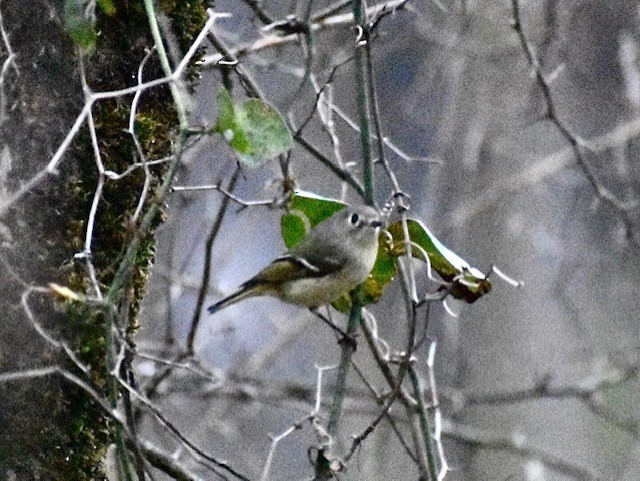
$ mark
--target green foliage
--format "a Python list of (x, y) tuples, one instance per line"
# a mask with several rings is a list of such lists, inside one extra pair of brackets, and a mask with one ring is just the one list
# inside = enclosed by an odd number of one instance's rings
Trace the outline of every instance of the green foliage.
[[(468, 303), (472, 303), (485, 294), (491, 291), (492, 286), (490, 282), (481, 271), (472, 267), (463, 259), (440, 242), (421, 221), (410, 219), (406, 222), (410, 241), (418, 248), (412, 249), (412, 255), (428, 263), (433, 271), (437, 272), (441, 278), (452, 284), (449, 291), (454, 298), (465, 300)], [(387, 229), (393, 240), (391, 249), (394, 256), (406, 255), (406, 243), (402, 223), (398, 221), (390, 225)]]
[(240, 104), (234, 104), (229, 92), (225, 89), (221, 89), (218, 96), (219, 102), (219, 112), (218, 119), (213, 130), (222, 134), (243, 163), (251, 167), (256, 167), (273, 158), (289, 150), (293, 144), (293, 139), (287, 127), (276, 108), (270, 104), (258, 99), (249, 99)]
[[(96, 30), (95, 2), (91, 0), (65, 0), (64, 17), (65, 28), (72, 38), (75, 44), (86, 52), (89, 53), (94, 52), (98, 36)], [(98, 0), (97, 3), (103, 12), (109, 16), (114, 15), (116, 10), (112, 0)]]
[[(108, 445), (114, 441), (114, 435), (108, 428), (108, 419), (104, 417), (102, 411), (87, 397), (85, 393), (73, 386), (65, 386), (66, 395), (64, 401), (68, 409), (72, 409), (76, 414), (71, 420), (65, 414), (60, 420), (59, 424), (63, 429), (63, 436), (64, 444), (56, 446), (57, 456), (49, 468), (51, 472), (47, 478), (62, 481), (73, 479), (77, 481), (94, 481), (107, 480), (102, 471), (102, 464)], [(78, 439), (82, 439), (82, 443), (78, 443)]]
[[(207, 19), (206, 10), (208, 6), (208, 2), (201, 0), (158, 0), (157, 3), (161, 11), (171, 18), (174, 33), (176, 34), (181, 51), (186, 52), (201, 29)], [(196, 53), (195, 60), (200, 57)], [(195, 78), (189, 78), (189, 80), (195, 80)]]
[[(464, 260), (445, 246), (419, 220), (409, 219), (407, 225), (410, 240), (413, 244), (412, 255), (428, 264), (441, 278), (450, 284), (449, 291), (453, 297), (472, 303), (491, 290), (491, 284), (481, 271), (472, 267)], [(324, 198), (308, 192), (296, 191), (289, 204), (287, 213), (281, 218), (281, 229), (284, 242), (289, 249), (295, 246), (306, 234), (314, 226), (346, 206), (340, 201)], [(380, 234), (378, 255), (373, 269), (369, 277), (363, 284), (361, 292), (361, 301), (363, 305), (374, 303), (379, 300), (385, 288), (397, 275), (397, 266), (396, 261), (398, 257), (407, 255), (402, 221), (396, 221)], [(351, 305), (351, 295), (344, 295), (334, 303), (334, 307), (342, 312), (347, 312)]]
[(101, 9), (105, 14), (109, 16), (113, 16), (116, 12), (116, 9), (114, 4), (112, 0), (98, 0), (97, 3)]
[(103, 481), (104, 477), (101, 472), (101, 460), (110, 437), (108, 432), (97, 424), (97, 420), (105, 423), (101, 413), (81, 391), (58, 377), (51, 376), (27, 382), (8, 384), (0, 387), (0, 399), (3, 409), (3, 425), (0, 431), (0, 464), (3, 468), (2, 475), (13, 470), (19, 480), (38, 479), (56, 481)]
[(320, 222), (346, 206), (343, 202), (335, 200), (324, 198), (308, 192), (298, 190), (292, 198), (288, 206), (287, 213), (282, 216), (281, 223), (282, 236), (285, 244), (289, 249), (295, 246), (308, 232), (312, 228)]
[(64, 15), (65, 28), (72, 38), (76, 45), (88, 52), (92, 52), (95, 47), (97, 36), (94, 28), (95, 24), (95, 15), (90, 1), (84, 0), (66, 0)]

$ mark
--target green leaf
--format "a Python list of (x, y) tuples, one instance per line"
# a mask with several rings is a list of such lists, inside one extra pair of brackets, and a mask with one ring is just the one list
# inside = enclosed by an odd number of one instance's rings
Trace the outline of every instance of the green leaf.
[(218, 118), (213, 130), (222, 133), (224, 137), (243, 163), (251, 167), (256, 167), (269, 160), (289, 150), (293, 144), (293, 139), (287, 127), (279, 113), (273, 105), (258, 99), (249, 99), (240, 104), (233, 104), (230, 94), (223, 88), (218, 95), (220, 105)]
[(387, 239), (385, 234), (381, 233), (379, 239), (379, 244), (378, 255), (372, 271), (369, 277), (364, 283), (363, 296), (363, 304), (377, 303), (381, 296), (385, 287), (393, 280), (397, 273), (396, 261), (396, 257), (392, 254), (391, 250), (386, 242)]
[(222, 88), (218, 93), (219, 112), (217, 121), (214, 127), (214, 131), (224, 134), (225, 131), (230, 130), (234, 130), (235, 126), (234, 121), (234, 109), (232, 97), (226, 89)]
[(113, 16), (116, 12), (116, 9), (114, 4), (112, 0), (98, 0), (97, 2), (101, 9), (105, 14), (109, 16)]
[[(306, 235), (308, 231), (320, 222), (347, 206), (343, 202), (318, 196), (312, 193), (303, 191), (296, 191), (290, 202), (288, 212), (282, 217), (281, 226), (283, 239), (287, 248), (292, 248)], [(392, 256), (390, 248), (384, 241), (387, 237), (381, 235), (377, 260), (371, 274), (363, 285), (362, 298), (364, 305), (377, 302), (386, 286), (396, 275), (395, 257)], [(346, 294), (334, 302), (333, 307), (342, 312), (347, 312), (352, 305), (350, 294)]]
[[(409, 237), (413, 244), (412, 255), (417, 258), (430, 263), (431, 269), (436, 272), (442, 279), (451, 284), (449, 290), (453, 297), (471, 303), (491, 291), (491, 283), (480, 270), (475, 268), (439, 241), (422, 222), (410, 218), (407, 222)], [(310, 192), (296, 191), (289, 204), (288, 212), (281, 218), (281, 227), (283, 239), (288, 249), (292, 248), (307, 234), (310, 229), (346, 206), (343, 202), (318, 196)], [(397, 275), (397, 258), (406, 255), (405, 238), (401, 221), (396, 221), (380, 234), (378, 254), (375, 264), (369, 277), (363, 284), (361, 294), (362, 305), (366, 305), (378, 302), (386, 287)], [(346, 294), (332, 304), (340, 312), (348, 312), (352, 304), (351, 294)]]
[(289, 249), (293, 247), (316, 225), (336, 212), (346, 207), (345, 203), (336, 200), (325, 198), (309, 192), (297, 190), (289, 203), (287, 213), (282, 216), (281, 223), (281, 227), (283, 239), (285, 244)]
[(92, 52), (95, 48), (97, 37), (95, 30), (95, 16), (89, 0), (65, 0), (64, 19), (65, 28), (72, 38), (75, 44), (84, 50), (88, 53)]
[(296, 213), (285, 213), (281, 220), (281, 227), (282, 235), (285, 245), (290, 249), (299, 243), (304, 237), (308, 231), (304, 218)]
[[(473, 267), (467, 262), (440, 242), (420, 221), (409, 219), (407, 225), (410, 240), (420, 248), (411, 249), (413, 256), (427, 262), (426, 254), (432, 270), (436, 271), (442, 279), (452, 284), (450, 292), (453, 297), (471, 303), (490, 291), (492, 287), (490, 282), (481, 271)], [(402, 222), (398, 221), (386, 228), (393, 238), (393, 255), (397, 256), (406, 255), (405, 239)]]

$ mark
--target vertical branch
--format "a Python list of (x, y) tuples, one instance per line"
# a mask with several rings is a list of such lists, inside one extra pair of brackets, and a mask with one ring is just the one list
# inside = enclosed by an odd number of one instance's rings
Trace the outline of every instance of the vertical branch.
[[(159, 29), (153, 4), (153, 0), (144, 0), (144, 5), (149, 21), (150, 28), (165, 76), (169, 77), (173, 75), (172, 69), (168, 59)], [(176, 109), (180, 128), (182, 130), (186, 129), (188, 125), (186, 110), (182, 99), (182, 95), (177, 85), (172, 80), (169, 85)]]
[[(422, 391), (416, 391), (416, 384), (414, 380), (417, 376), (414, 367), (415, 360), (412, 354), (416, 347), (416, 330), (417, 322), (415, 296), (416, 289), (414, 272), (412, 266), (411, 246), (407, 245), (407, 258), (405, 263), (397, 259), (399, 278), (405, 302), (407, 325), (407, 343), (397, 383), (401, 383), (407, 369), (414, 388), (414, 396), (417, 400), (420, 423), (420, 429), (418, 433), (413, 422), (412, 425), (418, 466), (422, 475), (427, 476), (429, 480), (435, 480), (433, 465), (433, 450), (425, 436), (431, 432), (427, 418), (423, 421), (421, 401)], [(403, 213), (402, 219), (406, 237), (404, 238), (409, 240), (405, 214)], [(410, 420), (415, 418), (415, 410), (406, 409)]]
[[(342, 340), (342, 352), (335, 386), (334, 390), (335, 392), (327, 426), (328, 435), (333, 436), (337, 433), (346, 389), (346, 382), (352, 357), (356, 347), (354, 342), (348, 342), (353, 338), (362, 317), (362, 304), (360, 300), (360, 288), (353, 296), (354, 301), (351, 309), (346, 332), (348, 337)], [(316, 479), (328, 479), (334, 477), (331, 460), (328, 456), (329, 446), (320, 450), (315, 465), (315, 471)]]
[[(411, 396), (401, 384), (403, 375), (411, 368), (411, 363), (407, 362), (403, 363), (407, 367), (402, 367), (397, 378), (394, 375), (389, 365), (389, 361), (379, 350), (376, 338), (377, 336), (367, 324), (363, 322), (362, 327), (363, 334), (372, 354), (380, 371), (391, 388), (393, 393), (399, 393), (399, 399), (405, 410), (407, 419), (411, 420), (414, 419), (418, 403)], [(423, 430), (415, 425), (417, 424), (410, 421), (411, 434), (414, 445), (417, 451), (415, 455), (410, 454), (411, 458), (416, 462), (420, 475), (420, 479), (427, 480), (429, 471), (428, 462), (423, 448), (422, 435)]]
[[(117, 315), (116, 308), (123, 296), (123, 292), (129, 279), (140, 244), (149, 231), (160, 211), (160, 207), (169, 192), (180, 163), (184, 146), (184, 134), (179, 134), (176, 139), (174, 150), (174, 156), (165, 175), (158, 194), (143, 217), (138, 228), (131, 239), (106, 295), (105, 319), (106, 317), (105, 337), (107, 341), (106, 363), (108, 372), (112, 372), (115, 366), (116, 340), (115, 331), (117, 327)], [(116, 406), (117, 392), (116, 378), (112, 375), (109, 379), (109, 398), (112, 405)]]
[(374, 194), (373, 161), (371, 153), (370, 119), (369, 117), (370, 113), (368, 79), (367, 71), (366, 50), (364, 47), (370, 40), (368, 30), (365, 24), (364, 5), (364, 0), (354, 0), (352, 4), (355, 25), (358, 30), (358, 36), (356, 41), (355, 64), (355, 72), (357, 84), (357, 94), (359, 111), (360, 127), (360, 136), (362, 148), (363, 173), (364, 195), (365, 203), (373, 206), (375, 203)]
[[(356, 44), (356, 53), (355, 57), (359, 112), (361, 127), (360, 135), (362, 146), (364, 198), (366, 205), (375, 205), (374, 195), (373, 166), (371, 152), (369, 118), (369, 95), (366, 68), (366, 50), (362, 49), (363, 36), (365, 35), (364, 22), (364, 0), (357, 0), (353, 2), (354, 22), (357, 26), (359, 33)], [(355, 346), (351, 343), (345, 341), (342, 345), (342, 353), (336, 382), (335, 393), (328, 423), (329, 434), (333, 435), (337, 433), (340, 416), (346, 385), (346, 380), (352, 356), (355, 351)], [(362, 315), (361, 292), (360, 288), (353, 297), (354, 301), (351, 309), (346, 332), (351, 337), (356, 331)], [(320, 461), (323, 456), (318, 456)], [(364, 42), (369, 41), (365, 37)]]
[[(394, 186), (395, 193), (399, 193), (400, 189), (395, 176), (386, 162), (384, 155), (383, 137), (378, 113), (375, 89), (373, 83), (373, 65), (370, 44), (370, 31), (364, 16), (364, 0), (352, 1), (354, 20), (358, 30), (355, 59), (355, 72), (357, 83), (361, 146), (362, 144), (364, 200), (368, 205), (375, 205), (373, 169), (373, 161), (371, 149), (371, 115), (373, 118), (380, 159)], [(394, 398), (402, 392), (402, 381), (409, 365), (414, 347), (416, 327), (415, 296), (415, 280), (410, 263), (408, 268), (400, 267), (407, 309), (408, 329), (407, 347), (404, 361), (396, 380), (391, 372), (387, 370), (387, 379), (394, 391)], [(342, 347), (342, 355), (336, 383), (336, 389), (328, 426), (329, 434), (333, 435), (337, 433), (349, 364), (355, 348), (346, 342)], [(428, 441), (424, 439), (424, 432), (430, 433), (428, 424), (418, 431), (414, 429), (414, 439), (417, 449), (422, 452), (427, 451), (427, 460), (418, 454), (418, 465), (423, 477), (430, 476), (430, 480), (436, 478), (430, 474), (435, 473), (436, 462), (433, 450), (428, 448)], [(361, 303), (353, 304), (346, 332), (351, 336), (357, 328), (357, 322), (362, 320)], [(322, 452), (316, 465), (316, 474), (323, 474), (318, 468), (327, 464)], [(403, 392), (403, 401), (409, 417), (413, 417), (409, 401)], [(412, 247), (408, 246), (409, 262)], [(375, 429), (375, 423), (370, 429)], [(382, 419), (383, 414), (377, 419)]]
[[(399, 392), (405, 374), (408, 369), (418, 406), (418, 418), (420, 422), (420, 432), (413, 431), (417, 454), (417, 463), (422, 476), (432, 480), (437, 480), (437, 463), (431, 435), (428, 416), (425, 409), (419, 379), (414, 368), (413, 352), (416, 348), (416, 328), (417, 324), (416, 309), (416, 284), (412, 261), (412, 247), (408, 230), (406, 211), (408, 207), (405, 196), (401, 195), (402, 191), (395, 175), (389, 165), (384, 152), (384, 140), (381, 125), (376, 92), (374, 82), (374, 69), (370, 38), (371, 30), (367, 28), (363, 32), (365, 39), (364, 47), (370, 106), (377, 142), (378, 158), (393, 185), (394, 193), (399, 202), (398, 207), (402, 215), (402, 222), (407, 254), (406, 264), (398, 260), (398, 273), (405, 303), (407, 326), (406, 348), (397, 378), (395, 392)], [(410, 420), (414, 416), (405, 397), (405, 405)], [(363, 123), (361, 133), (367, 124)], [(426, 452), (426, 463), (424, 458)]]
[[(187, 356), (193, 355), (193, 348), (195, 337), (201, 317), (202, 308), (208, 287), (209, 283), (211, 266), (213, 244), (218, 235), (230, 202), (232, 197), (224, 195), (217, 216), (205, 243), (205, 255), (203, 275), (194, 312), (190, 329), (187, 338)], [(238, 164), (231, 178), (227, 187), (228, 192), (232, 192), (239, 177), (240, 171), (240, 167)]]
[(117, 304), (116, 301), (120, 295), (123, 288), (130, 273), (141, 242), (148, 233), (158, 214), (159, 215), (161, 206), (163, 201), (169, 193), (181, 159), (184, 146), (184, 135), (181, 134), (176, 137), (174, 152), (174, 157), (164, 178), (156, 198), (151, 204), (129, 244), (108, 291), (106, 297), (110, 304)]
[(7, 102), (5, 92), (6, 74), (12, 66), (17, 76), (19, 73), (19, 69), (15, 60), (16, 59), (16, 55), (11, 46), (8, 32), (5, 30), (3, 22), (2, 12), (0, 10), (0, 35), (3, 41), (3, 47), (8, 57), (4, 61), (0, 70), (0, 126), (7, 120)]
[(437, 479), (439, 480), (444, 478), (449, 470), (448, 462), (447, 462), (442, 441), (442, 416), (437, 393), (434, 368), (435, 360), (436, 343), (434, 340), (429, 347), (427, 362), (429, 378), (429, 382), (431, 397), (431, 401), (434, 411), (434, 429), (433, 438), (435, 442), (440, 462), (440, 471)]
[(438, 469), (433, 439), (431, 434), (432, 430), (429, 419), (423, 396), (424, 388), (422, 379), (418, 375), (413, 364), (409, 364), (409, 375), (418, 405), (417, 407), (418, 417), (423, 445), (426, 451), (427, 460), (428, 466), (429, 480), (434, 481), (438, 479)]
[[(342, 352), (335, 389), (335, 394), (327, 427), (330, 435), (336, 434), (341, 412), (343, 399), (345, 394), (346, 380), (352, 355), (355, 351), (355, 345), (346, 339), (342, 346)], [(351, 309), (346, 332), (349, 337), (354, 335), (361, 317), (361, 303), (357, 300)]]

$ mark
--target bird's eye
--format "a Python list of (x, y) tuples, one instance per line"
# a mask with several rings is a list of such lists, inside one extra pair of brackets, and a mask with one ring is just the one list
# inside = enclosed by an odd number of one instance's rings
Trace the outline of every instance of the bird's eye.
[(359, 220), (359, 216), (357, 213), (353, 213), (350, 217), (349, 220), (351, 223), (351, 224), (355, 225), (357, 224)]

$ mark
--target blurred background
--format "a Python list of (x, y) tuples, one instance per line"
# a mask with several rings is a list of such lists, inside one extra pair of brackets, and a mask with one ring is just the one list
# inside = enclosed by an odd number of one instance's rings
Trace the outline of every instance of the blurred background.
[[(379, 20), (371, 46), (382, 133), (405, 155), (386, 149), (386, 155), (403, 191), (411, 197), (410, 217), (421, 219), (447, 246), (485, 273), (493, 264), (525, 285), (518, 290), (494, 276), (493, 291), (472, 305), (451, 301), (452, 316), (438, 303), (428, 311), (428, 337), (437, 342), (435, 372), (443, 418), (444, 449), (451, 469), (446, 480), (501, 480), (640, 479), (637, 379), (640, 299), (636, 291), (640, 280), (638, 210), (622, 211), (601, 199), (567, 139), (547, 116), (548, 105), (514, 27), (511, 1), (463, 1), (408, 1), (402, 9)], [(224, 196), (220, 191), (175, 191), (169, 200), (168, 219), (162, 230), (138, 339), (140, 351), (166, 356), (182, 351), (194, 319), (200, 320), (194, 343), (195, 358), (214, 376), (208, 381), (190, 371), (175, 370), (158, 383), (159, 365), (143, 358), (137, 365), (143, 389), (154, 379), (151, 395), (183, 433), (254, 479), (260, 477), (273, 436), (285, 431), (314, 409), (318, 367), (338, 364), (340, 348), (333, 333), (306, 310), (265, 298), (250, 299), (209, 317), (203, 308), (229, 293), (285, 250), (278, 226), (283, 209), (229, 202), (211, 248), (210, 274), (203, 306), (196, 301), (202, 287), (207, 239), (219, 220)], [(522, 27), (550, 92), (556, 117), (568, 129), (597, 184), (625, 203), (640, 198), (637, 136), (640, 132), (640, 3), (636, 1), (519, 1)], [(331, 0), (216, 1), (214, 10), (233, 14), (217, 22), (215, 33), (239, 59), (264, 94), (296, 128), (314, 109), (317, 87), (323, 87), (340, 113), (357, 122), (357, 90), (352, 59), (356, 34), (349, 21), (350, 7), (335, 10), (306, 44), (303, 35), (277, 45), (263, 40), (278, 36), (277, 30), (267, 29), (250, 5), (258, 3), (272, 21), (294, 16), (303, 23), (336, 3)], [(359, 450), (340, 479), (417, 479), (419, 473), (388, 423), (382, 422)], [(178, 177), (178, 186), (228, 184), (237, 166), (232, 152), (219, 137), (211, 137), (190, 151)], [(359, 179), (362, 173), (359, 134), (334, 110), (336, 145), (315, 115), (304, 130), (304, 137), (334, 162), (343, 162)], [(298, 144), (290, 156), (290, 169), (299, 189), (357, 204), (357, 195)], [(312, 428), (305, 425), (278, 444), (268, 479), (308, 479), (314, 473), (307, 451), (316, 441)], [(363, 381), (351, 370), (338, 449), (348, 450), (351, 437), (366, 428), (381, 410)], [(395, 281), (372, 309), (381, 335), (395, 352), (405, 348), (406, 319), (400, 286)], [(256, 169), (243, 168), (232, 192), (246, 201), (275, 199), (282, 191), (282, 172), (277, 160)], [(193, 123), (211, 126), (215, 122), (222, 69), (209, 63), (194, 96)], [(360, 344), (353, 361), (379, 393), (386, 388), (367, 350)], [(378, 163), (375, 173), (377, 202), (382, 205), (392, 193), (392, 184)], [(335, 371), (323, 373), (323, 413), (330, 401)], [(403, 410), (393, 409), (399, 430), (411, 440)], [(156, 433), (161, 444), (163, 429), (150, 419), (141, 418), (147, 433)], [(236, 100), (244, 95), (238, 79), (230, 72)], [(427, 354), (424, 347), (415, 354), (424, 373)], [(419, 292), (434, 288), (418, 275)], [(209, 48), (209, 62), (216, 62), (216, 50)], [(302, 83), (308, 66), (312, 77)]]

